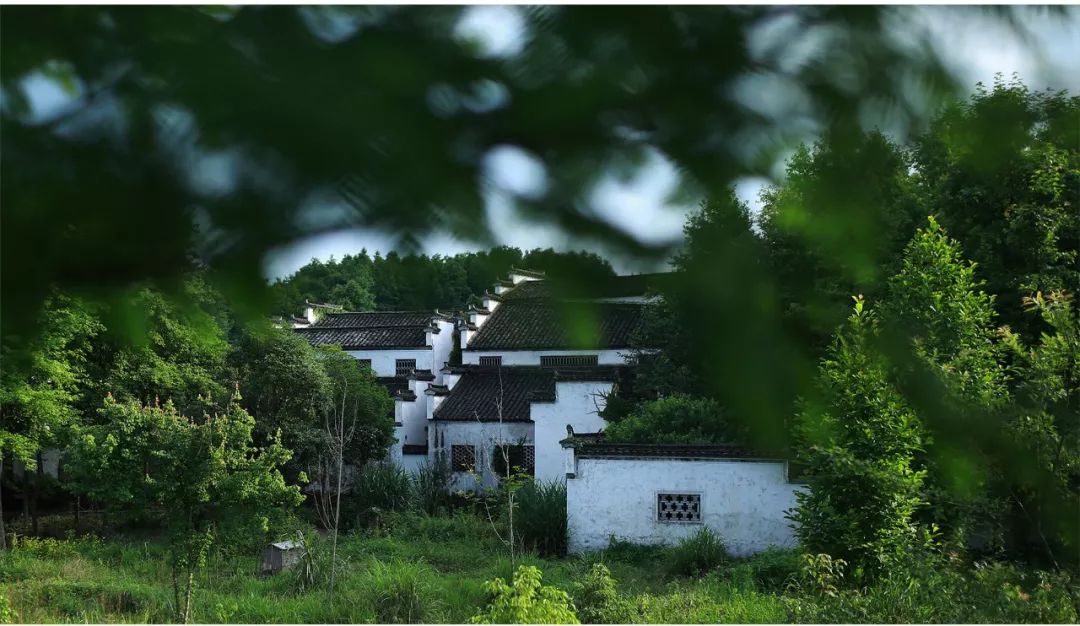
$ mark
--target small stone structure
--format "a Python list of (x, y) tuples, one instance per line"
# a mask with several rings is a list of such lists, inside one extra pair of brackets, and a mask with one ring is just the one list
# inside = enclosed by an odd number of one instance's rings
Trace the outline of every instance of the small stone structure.
[(272, 575), (299, 564), (303, 556), (304, 546), (298, 541), (289, 540), (272, 543), (264, 549), (260, 571), (262, 575)]
[(578, 435), (563, 440), (567, 498), (568, 550), (573, 553), (607, 548), (611, 537), (639, 544), (674, 544), (706, 526), (720, 535), (733, 556), (747, 556), (772, 547), (794, 547), (797, 542), (792, 523), (785, 514), (797, 504), (795, 494), (807, 487), (788, 481), (786, 461), (759, 457), (731, 445), (678, 445), (605, 443), (595, 435)]

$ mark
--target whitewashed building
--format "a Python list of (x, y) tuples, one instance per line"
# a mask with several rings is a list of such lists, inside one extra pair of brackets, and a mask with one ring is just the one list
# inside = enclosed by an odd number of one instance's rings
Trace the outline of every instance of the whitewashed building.
[(593, 437), (569, 437), (562, 441), (567, 489), (568, 550), (573, 553), (607, 548), (612, 538), (640, 544), (673, 544), (691, 535), (704, 525), (720, 535), (733, 556), (747, 556), (772, 547), (793, 547), (798, 543), (787, 513), (797, 505), (795, 493), (807, 488), (788, 479), (788, 463), (783, 460), (759, 458), (736, 447), (719, 445), (660, 445), (604, 443)]
[(295, 329), (313, 345), (337, 345), (363, 365), (369, 366), (395, 399), (394, 411), (396, 443), (391, 450), (391, 458), (407, 468), (414, 470), (427, 460), (426, 413), (414, 403), (401, 401), (423, 395), (428, 385), (442, 383), (442, 370), (454, 348), (456, 317), (438, 312), (407, 311), (345, 312), (332, 305), (308, 305), (304, 319), (311, 322)]

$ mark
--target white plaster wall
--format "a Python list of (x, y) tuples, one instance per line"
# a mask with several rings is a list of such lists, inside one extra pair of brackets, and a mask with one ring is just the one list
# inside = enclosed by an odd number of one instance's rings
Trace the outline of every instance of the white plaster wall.
[(535, 476), (541, 480), (561, 480), (565, 477), (563, 450), (559, 442), (567, 437), (566, 425), (570, 424), (577, 433), (597, 432), (605, 427), (606, 422), (597, 412), (605, 406), (606, 401), (603, 395), (611, 390), (612, 382), (578, 382), (557, 382), (555, 402), (532, 402), (530, 414), (535, 424), (534, 434), (536, 459)]
[[(381, 377), (396, 376), (396, 359), (415, 359), (417, 369), (437, 369), (442, 367), (442, 363), (439, 363), (438, 368), (434, 368), (434, 351), (430, 348), (419, 348), (415, 349), (389, 350), (353, 350), (345, 351), (352, 357), (358, 359), (370, 359), (372, 367), (376, 375)], [(435, 338), (440, 338), (445, 333), (441, 333)]]
[(627, 351), (613, 350), (548, 350), (534, 351), (500, 350), (484, 351), (462, 350), (462, 364), (479, 364), (479, 356), (502, 356), (502, 365), (506, 366), (519, 365), (540, 365), (540, 356), (564, 356), (597, 355), (599, 365), (625, 365)]
[(436, 334), (432, 334), (432, 365), (431, 369), (436, 378), (435, 382), (438, 384), (443, 384), (443, 375), (440, 371), (450, 359), (450, 355), (453, 349), (454, 339), (454, 323), (450, 321), (437, 320), (436, 324), (440, 328), (440, 332)]
[[(491, 467), (492, 461), (492, 450), (499, 444), (514, 445), (520, 443), (533, 445), (533, 424), (528, 422), (468, 422), (432, 421), (432, 435), (429, 442), (429, 457), (434, 459), (443, 454), (447, 464), (451, 463), (451, 445), (476, 445), (476, 465), (477, 477), (470, 476), (467, 472), (453, 472), (451, 482), (451, 490), (472, 490), (478, 487), (493, 487), (499, 482)], [(477, 476), (480, 480), (478, 486)]]
[[(575, 477), (567, 480), (568, 550), (573, 553), (607, 548), (610, 536), (640, 544), (672, 544), (694, 533), (704, 524), (721, 535), (734, 556), (747, 556), (772, 546), (794, 547), (797, 539), (784, 513), (796, 506), (795, 493), (806, 486), (786, 483), (786, 463), (722, 460), (577, 458)], [(701, 493), (702, 523), (664, 523), (656, 520), (657, 493)]]
[(403, 455), (399, 465), (409, 473), (414, 476), (419, 474), (420, 470), (428, 461), (428, 457), (421, 455)]

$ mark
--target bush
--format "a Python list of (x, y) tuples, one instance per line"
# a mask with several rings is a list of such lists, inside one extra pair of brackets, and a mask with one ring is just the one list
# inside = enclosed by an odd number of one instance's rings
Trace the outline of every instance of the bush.
[(755, 582), (763, 589), (778, 592), (786, 588), (795, 578), (799, 570), (800, 556), (796, 550), (789, 550), (770, 548), (747, 559), (746, 564), (750, 567)]
[(551, 481), (529, 481), (517, 491), (516, 500), (515, 530), (519, 537), (523, 548), (534, 551), (544, 556), (560, 556), (566, 553), (567, 540), (566, 485), (558, 480)]
[(360, 576), (361, 595), (373, 605), (379, 623), (418, 623), (436, 621), (435, 614), (439, 604), (435, 596), (430, 578), (431, 570), (423, 565), (396, 560), (389, 563), (373, 560), (369, 568)]
[(469, 622), (481, 624), (575, 624), (579, 623), (569, 596), (563, 591), (551, 586), (542, 585), (542, 573), (536, 566), (521, 566), (514, 575), (512, 585), (508, 585), (502, 577), (484, 583), (484, 589), (490, 599), (488, 606), (481, 613), (474, 616)]
[(670, 574), (688, 576), (703, 574), (720, 566), (728, 560), (727, 549), (722, 537), (707, 527), (703, 526), (688, 538), (684, 539), (668, 553), (668, 570)]
[(344, 518), (356, 520), (357, 525), (368, 525), (381, 516), (383, 512), (404, 510), (410, 505), (411, 479), (405, 470), (391, 463), (372, 463), (364, 467), (353, 482)]
[(633, 615), (632, 603), (617, 592), (617, 584), (606, 565), (599, 563), (593, 563), (583, 579), (573, 585), (573, 598), (580, 620), (584, 623), (625, 623), (630, 621)]
[(421, 511), (432, 516), (448, 511), (450, 507), (450, 498), (449, 487), (450, 473), (448, 465), (442, 459), (432, 463), (426, 463), (420, 467), (418, 474), (414, 477), (413, 489), (414, 506)]

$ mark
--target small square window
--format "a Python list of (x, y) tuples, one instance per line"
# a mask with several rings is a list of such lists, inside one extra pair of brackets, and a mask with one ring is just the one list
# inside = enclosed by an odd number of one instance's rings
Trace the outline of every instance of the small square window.
[(398, 377), (402, 377), (409, 376), (416, 368), (416, 359), (397, 359), (395, 362), (395, 375)]
[(701, 522), (701, 494), (659, 493), (657, 497), (657, 522), (686, 523)]
[(502, 356), (480, 356), (479, 359), (479, 365), (482, 366), (498, 367), (501, 366), (502, 360)]
[(357, 359), (358, 363), (361, 368), (365, 368), (370, 369), (372, 368), (372, 359)]
[(463, 472), (474, 471), (476, 468), (476, 455), (475, 446), (469, 445), (451, 445), (451, 459), (453, 472)]
[(492, 451), (492, 469), (499, 477), (507, 477), (507, 464), (509, 464), (510, 473), (523, 473), (530, 476), (535, 476), (535, 453), (533, 445), (496, 445)]

